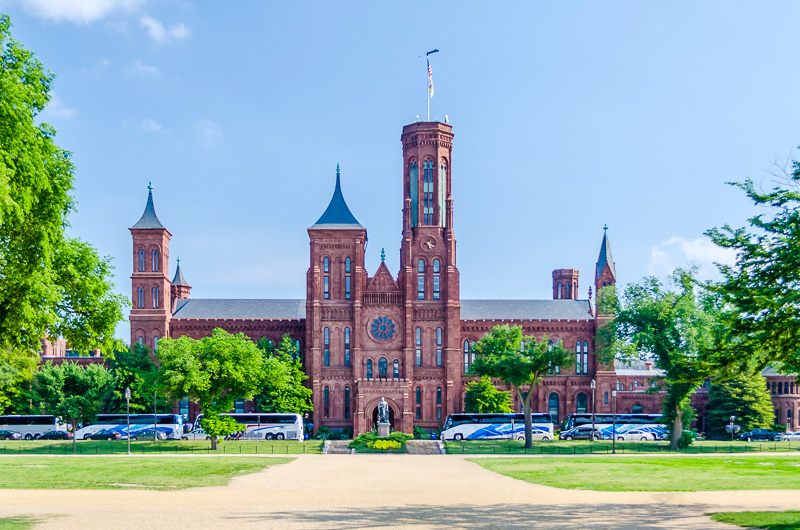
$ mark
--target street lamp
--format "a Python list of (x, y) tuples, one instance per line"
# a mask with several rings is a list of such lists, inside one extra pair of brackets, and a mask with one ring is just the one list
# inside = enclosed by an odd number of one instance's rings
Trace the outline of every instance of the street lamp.
[(613, 388), (612, 392), (613, 408), (613, 416), (612, 439), (612, 454), (615, 454), (616, 430), (616, 406), (617, 390)]
[(591, 380), (592, 398), (592, 431), (591, 440), (594, 441), (595, 439), (595, 408), (596, 382), (594, 378)]
[(730, 417), (730, 424), (731, 440), (733, 443), (734, 439), (734, 428), (735, 416), (733, 415), (731, 416)]
[(129, 387), (126, 387), (125, 391), (125, 395), (127, 412), (126, 414), (127, 418), (127, 455), (131, 455), (130, 444), (130, 405), (131, 391)]

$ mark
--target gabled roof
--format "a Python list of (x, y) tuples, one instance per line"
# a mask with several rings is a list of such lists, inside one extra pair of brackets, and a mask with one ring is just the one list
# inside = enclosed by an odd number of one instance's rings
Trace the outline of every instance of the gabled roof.
[(178, 261), (175, 275), (172, 281), (173, 285), (185, 286), (189, 286), (188, 282), (184, 278), (180, 264), (180, 258)]
[(138, 228), (142, 229), (147, 228), (165, 228), (158, 218), (154, 208), (152, 192), (152, 186), (148, 186), (149, 189), (148, 198), (144, 212), (139, 220), (132, 228)]
[(349, 209), (345, 201), (341, 190), (340, 179), (340, 171), (337, 163), (336, 181), (334, 192), (328, 207), (319, 219), (311, 228), (342, 229), (363, 229)]
[(594, 318), (591, 312), (591, 307), (588, 300), (574, 300), (566, 299), (552, 300), (547, 299), (543, 300), (460, 300), (461, 307), (460, 316), (462, 320), (589, 320)]
[(293, 320), (305, 318), (306, 300), (302, 299), (182, 299), (177, 301), (175, 310), (172, 318), (179, 319), (225, 319), (229, 318), (244, 319), (270, 319)]
[(615, 267), (607, 234), (607, 227), (604, 227), (604, 234), (596, 267), (596, 280), (599, 278), (607, 263), (615, 280), (616, 278)]

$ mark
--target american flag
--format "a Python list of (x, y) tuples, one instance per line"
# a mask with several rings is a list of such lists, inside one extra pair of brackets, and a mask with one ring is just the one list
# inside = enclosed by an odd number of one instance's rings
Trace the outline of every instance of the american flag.
[(434, 95), (434, 85), (432, 79), (432, 69), (430, 64), (429, 59), (426, 58), (428, 71), (428, 89), (431, 99)]

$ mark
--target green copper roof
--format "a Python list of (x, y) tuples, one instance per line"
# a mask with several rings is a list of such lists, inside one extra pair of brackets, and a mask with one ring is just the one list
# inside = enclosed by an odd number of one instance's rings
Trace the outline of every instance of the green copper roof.
[(145, 209), (140, 219), (132, 228), (164, 228), (157, 216), (153, 205), (152, 186), (148, 184), (149, 193)]
[(341, 228), (345, 229), (356, 228), (363, 228), (354, 217), (347, 205), (345, 201), (341, 190), (339, 166), (337, 165), (336, 181), (334, 192), (330, 202), (326, 210), (312, 228)]
[(188, 282), (184, 278), (180, 264), (180, 259), (178, 259), (176, 271), (175, 275), (172, 281), (172, 285), (189, 286)]
[(607, 234), (607, 226), (605, 226), (603, 239), (596, 267), (596, 280), (599, 278), (606, 265), (608, 265), (614, 278), (616, 278), (615, 267)]

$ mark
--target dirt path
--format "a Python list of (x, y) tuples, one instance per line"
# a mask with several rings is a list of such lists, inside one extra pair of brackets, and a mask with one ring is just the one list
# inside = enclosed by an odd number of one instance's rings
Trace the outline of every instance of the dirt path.
[(197, 528), (334, 528), (459, 527), (528, 528), (532, 527), (639, 528), (732, 528), (710, 522), (702, 513), (731, 509), (800, 509), (800, 492), (793, 490), (678, 493), (602, 492), (557, 489), (526, 483), (488, 471), (458, 456), (396, 455), (300, 455), (295, 461), (233, 480), (229, 486), (166, 492), (120, 490), (0, 490), (0, 517), (19, 515), (61, 515), (48, 519), (37, 528), (80, 529), (106, 528), (125, 529), (159, 528), (176, 525)]

